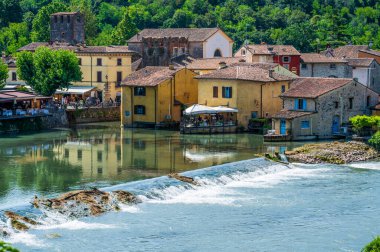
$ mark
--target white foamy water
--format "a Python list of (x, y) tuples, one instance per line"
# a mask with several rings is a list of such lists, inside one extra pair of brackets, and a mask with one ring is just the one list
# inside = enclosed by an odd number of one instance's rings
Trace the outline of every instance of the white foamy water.
[(18, 233), (13, 233), (8, 240), (5, 241), (12, 244), (16, 243), (23, 244), (30, 247), (42, 248), (47, 247), (47, 244), (43, 241), (39, 239), (36, 235), (26, 232), (16, 232)]
[(104, 229), (112, 229), (117, 227), (114, 225), (98, 223), (90, 223), (77, 220), (73, 220), (64, 223), (47, 225), (38, 226), (34, 229), (44, 230), (57, 229), (76, 230), (85, 230)]
[(380, 170), (380, 163), (378, 162), (365, 162), (361, 163), (357, 163), (349, 164), (348, 166), (352, 168), (365, 169), (376, 170)]

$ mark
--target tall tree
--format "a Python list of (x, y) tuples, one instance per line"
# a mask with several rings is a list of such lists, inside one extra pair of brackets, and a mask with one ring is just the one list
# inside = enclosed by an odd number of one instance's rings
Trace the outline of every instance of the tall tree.
[(30, 41), (28, 28), (27, 24), (23, 22), (24, 23), (12, 23), (7, 27), (0, 29), (0, 51), (5, 51), (7, 55), (15, 53), (19, 48), (29, 43)]
[(113, 44), (118, 45), (125, 45), (127, 40), (137, 33), (139, 31), (138, 30), (135, 24), (130, 17), (128, 9), (126, 9), (124, 13), (123, 19), (120, 22), (112, 33), (111, 35)]
[(82, 75), (76, 55), (72, 52), (65, 50), (52, 50), (46, 47), (39, 47), (34, 53), (28, 52), (22, 52), (18, 55), (17, 60), (18, 75), (38, 93), (44, 95), (49, 96), (55, 93), (56, 90), (62, 88), (68, 88), (73, 81), (82, 81)]
[(4, 87), (5, 85), (6, 80), (8, 76), (8, 70), (7, 65), (0, 60), (0, 89)]
[(22, 19), (22, 9), (21, 9), (19, 1), (13, 0), (0, 0), (0, 27), (5, 26), (6, 26), (10, 23), (15, 22), (20, 22)]

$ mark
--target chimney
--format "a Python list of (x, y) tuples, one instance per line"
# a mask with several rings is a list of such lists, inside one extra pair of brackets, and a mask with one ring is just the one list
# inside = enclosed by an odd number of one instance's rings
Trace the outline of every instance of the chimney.
[(369, 41), (368, 48), (370, 51), (372, 49), (373, 45), (373, 41)]
[(269, 72), (269, 77), (271, 78), (275, 78), (273, 77), (274, 69), (270, 69)]
[(169, 70), (175, 70), (174, 64), (170, 63), (172, 64), (169, 64)]
[(227, 67), (227, 66), (226, 62), (222, 61), (220, 62), (219, 63), (219, 69), (223, 69)]

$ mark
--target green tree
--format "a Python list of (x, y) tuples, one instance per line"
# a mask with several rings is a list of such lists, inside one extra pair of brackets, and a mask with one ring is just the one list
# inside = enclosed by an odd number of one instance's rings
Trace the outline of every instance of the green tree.
[(23, 22), (24, 23), (12, 23), (7, 27), (0, 29), (0, 51), (5, 51), (7, 55), (15, 53), (19, 48), (29, 43), (30, 41), (28, 27), (27, 23)]
[(32, 41), (37, 42), (46, 42), (50, 40), (50, 15), (54, 13), (59, 12), (68, 11), (68, 7), (64, 4), (60, 2), (56, 1), (55, 1), (41, 8), (33, 19), (31, 37)]
[[(365, 246), (361, 251), (362, 252), (380, 252), (380, 236), (376, 236), (378, 237), (375, 237), (375, 239)], [(379, 136), (380, 138), (380, 135)]]
[(91, 0), (71, 0), (70, 6), (70, 10), (73, 11), (78, 11), (84, 15), (85, 23), (85, 30), (86, 38), (90, 39), (96, 37), (96, 36), (98, 32), (98, 25), (96, 17), (93, 11), (92, 5), (91, 4)]
[(19, 1), (11, 0), (0, 0), (0, 28), (6, 26), (10, 23), (15, 22), (20, 22), (22, 18), (22, 9), (21, 9)]
[(0, 60), (0, 89), (4, 87), (5, 85), (6, 80), (8, 76), (8, 70), (7, 65)]
[(18, 75), (30, 85), (37, 93), (48, 96), (54, 94), (57, 89), (70, 87), (72, 81), (81, 81), (82, 76), (76, 55), (72, 52), (65, 50), (52, 50), (46, 47), (39, 47), (34, 53), (28, 52), (22, 52), (18, 55), (17, 60)]
[(20, 251), (12, 247), (8, 244), (2, 241), (0, 241), (0, 252), (16, 252)]
[(120, 22), (112, 33), (111, 35), (112, 41), (114, 45), (125, 45), (127, 40), (133, 36), (138, 32), (138, 30), (135, 24), (130, 17), (128, 9), (126, 9), (124, 13), (123, 19)]

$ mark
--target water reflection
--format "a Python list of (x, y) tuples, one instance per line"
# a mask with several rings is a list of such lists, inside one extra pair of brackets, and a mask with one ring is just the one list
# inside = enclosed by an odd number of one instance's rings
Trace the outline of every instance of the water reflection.
[(75, 188), (82, 187), (87, 183), (95, 186), (111, 184), (163, 175), (172, 172), (178, 172), (252, 158), (258, 153), (281, 151), (293, 146), (281, 144), (263, 144), (261, 136), (244, 134), (234, 135), (181, 135), (176, 132), (111, 128), (102, 126), (98, 128), (89, 128), (66, 131), (52, 132), (35, 135), (23, 136), (16, 138), (3, 138), (0, 142), (0, 203), (7, 197), (17, 197), (21, 194), (31, 195), (35, 193), (49, 193), (66, 191)]

